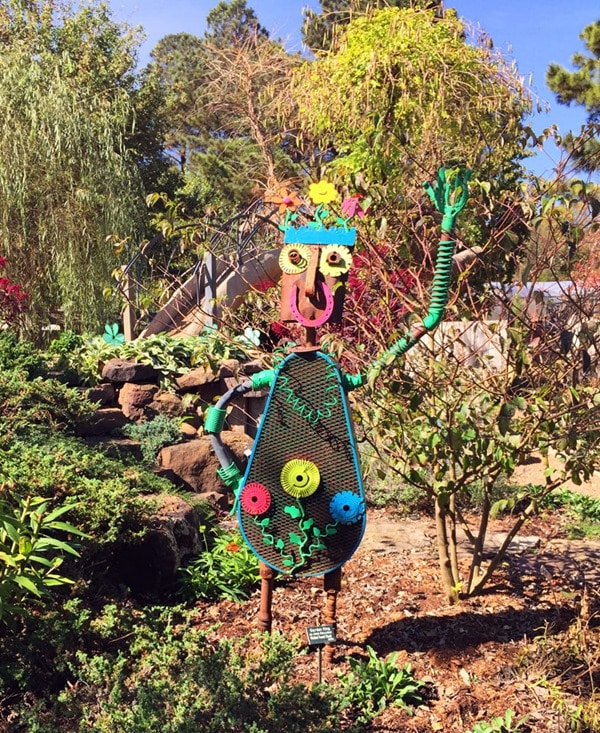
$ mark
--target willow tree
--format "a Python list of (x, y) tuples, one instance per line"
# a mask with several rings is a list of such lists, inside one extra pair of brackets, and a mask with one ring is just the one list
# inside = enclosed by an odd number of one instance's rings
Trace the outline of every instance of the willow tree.
[(58, 318), (68, 329), (98, 329), (109, 310), (102, 294), (117, 263), (109, 238), (114, 233), (129, 237), (138, 231), (144, 215), (143, 198), (136, 166), (124, 143), (134, 118), (131, 105), (129, 76), (135, 62), (133, 38), (121, 34), (103, 6), (87, 6), (75, 12), (49, 1), (11, 4), (11, 12), (4, 19), (12, 32), (3, 35), (0, 59), (0, 252), (7, 260), (8, 275), (26, 290), (31, 298), (27, 331), (38, 339), (41, 327)]
[(385, 195), (389, 200), (407, 196), (413, 182), (417, 185), (433, 176), (440, 165), (458, 164), (471, 168), (484, 180), (489, 179), (493, 185), (513, 186), (521, 171), (519, 161), (524, 157), (529, 134), (523, 121), (531, 110), (530, 97), (517, 70), (485, 43), (469, 42), (465, 27), (451, 9), (440, 19), (434, 10), (390, 7), (352, 18), (336, 50), (318, 55), (316, 60), (307, 62), (296, 75), (292, 91), (298, 106), (300, 126), (315, 138), (316, 148), (336, 151), (330, 167), (340, 176), (360, 175), (371, 182), (385, 185)]

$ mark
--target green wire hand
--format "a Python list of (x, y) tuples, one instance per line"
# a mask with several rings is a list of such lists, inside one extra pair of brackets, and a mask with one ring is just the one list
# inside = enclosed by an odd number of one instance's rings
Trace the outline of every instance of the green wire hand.
[(442, 227), (442, 232), (451, 232), (454, 226), (455, 218), (465, 205), (468, 199), (468, 184), (471, 174), (470, 169), (459, 169), (451, 181), (446, 178), (446, 169), (442, 166), (438, 172), (438, 178), (435, 189), (428, 181), (423, 185), (438, 211), (443, 214)]

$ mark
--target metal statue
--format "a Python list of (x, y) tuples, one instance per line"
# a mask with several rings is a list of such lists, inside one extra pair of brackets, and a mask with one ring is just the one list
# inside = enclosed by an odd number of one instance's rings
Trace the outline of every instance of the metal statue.
[[(443, 215), (429, 310), (422, 322), (400, 339), (361, 374), (347, 375), (331, 357), (318, 349), (317, 329), (326, 323), (341, 322), (347, 275), (351, 265), (357, 230), (348, 226), (348, 220), (338, 217), (334, 226), (327, 226), (329, 212), (325, 207), (338, 195), (333, 185), (325, 181), (310, 185), (309, 197), (316, 206), (311, 223), (298, 227), (295, 206), (287, 208), (280, 259), (281, 273), (281, 320), (298, 323), (305, 328), (305, 344), (294, 348), (276, 368), (259, 372), (226, 393), (209, 409), (205, 425), (222, 468), (217, 473), (235, 493), (238, 519), (243, 538), (261, 561), (261, 605), (258, 620), (261, 630), (271, 630), (273, 581), (276, 573), (295, 576), (323, 575), (327, 599), (322, 621), (335, 627), (337, 597), (341, 584), (341, 568), (358, 548), (365, 530), (366, 518), (365, 498), (347, 393), (373, 380), (382, 369), (411, 348), (442, 321), (448, 298), (455, 242), (452, 236), (455, 219), (467, 201), (470, 172), (465, 169), (450, 177), (442, 167), (435, 187), (424, 184), (429, 196)], [(266, 388), (270, 391), (244, 476), (239, 470), (220, 437), (230, 400), (247, 392)]]

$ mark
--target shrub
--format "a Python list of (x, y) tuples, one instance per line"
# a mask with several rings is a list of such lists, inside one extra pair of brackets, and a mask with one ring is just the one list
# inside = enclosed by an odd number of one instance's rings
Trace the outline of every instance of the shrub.
[[(19, 284), (13, 282), (5, 276), (0, 274), (0, 323), (12, 324), (16, 323), (21, 315), (27, 308), (29, 297)], [(0, 256), (0, 273), (4, 272), (6, 268), (6, 259)]]
[[(216, 368), (221, 361), (231, 358), (242, 360), (247, 358), (248, 346), (241, 342), (229, 339), (216, 329), (206, 328), (201, 335), (184, 339), (172, 337), (166, 334), (157, 334), (123, 343), (113, 341), (109, 343), (101, 336), (86, 337), (65, 337), (50, 347), (49, 355), (54, 357), (57, 367), (74, 370), (85, 383), (94, 384), (100, 380), (103, 365), (112, 358), (130, 359), (153, 366), (167, 382), (194, 367), (202, 365), (209, 365)], [(70, 340), (72, 345), (68, 346)]]
[(181, 421), (162, 414), (159, 414), (151, 420), (140, 423), (132, 423), (124, 426), (121, 430), (125, 436), (140, 442), (143, 461), (149, 466), (155, 465), (157, 456), (162, 447), (176, 443), (181, 440)]
[(37, 350), (33, 345), (25, 341), (19, 340), (16, 334), (10, 330), (0, 330), (0, 371), (11, 371), (22, 372), (31, 378), (44, 375), (47, 371), (47, 363), (42, 353)]
[(257, 588), (260, 582), (259, 565), (258, 559), (242, 539), (239, 533), (227, 533), (218, 531), (210, 544), (205, 538), (206, 547), (204, 552), (181, 570), (183, 597), (189, 600), (202, 599), (210, 600), (225, 599), (240, 601), (247, 599), (250, 593)]
[(32, 596), (39, 599), (47, 595), (51, 588), (71, 583), (70, 579), (61, 574), (60, 570), (65, 554), (78, 555), (70, 536), (83, 536), (79, 530), (62, 519), (63, 515), (73, 509), (73, 504), (67, 504), (51, 509), (50, 502), (40, 497), (23, 496), (5, 489), (0, 495), (0, 621), (6, 616), (13, 616), (23, 612), (22, 602)]
[(6, 442), (13, 440), (17, 436), (28, 435), (33, 432), (46, 434), (59, 430), (73, 430), (78, 422), (92, 413), (93, 407), (77, 390), (69, 388), (55, 380), (38, 377), (31, 379), (25, 372), (0, 370), (0, 447)]
[(104, 651), (88, 648), (69, 655), (70, 682), (49, 702), (46, 709), (29, 709), (23, 704), (15, 709), (20, 727), (12, 727), (15, 732), (27, 730), (50, 733), (60, 729), (98, 733), (125, 731), (129, 733), (238, 733), (277, 733), (284, 728), (287, 733), (318, 733), (337, 730), (342, 703), (334, 689), (315, 684), (310, 687), (293, 681), (293, 660), (297, 653), (298, 640), (288, 641), (279, 634), (261, 635), (234, 640), (216, 640), (213, 633), (199, 630), (191, 614), (178, 607), (170, 609), (150, 608), (143, 610), (106, 606), (102, 615), (86, 624), (90, 632), (104, 639)]
[(418, 691), (424, 684), (415, 679), (408, 664), (401, 668), (396, 665), (397, 652), (392, 653), (385, 659), (381, 659), (371, 647), (367, 646), (368, 656), (366, 660), (349, 658), (351, 671), (346, 676), (340, 676), (344, 691), (349, 701), (361, 711), (361, 719), (365, 721), (373, 719), (387, 707), (391, 705), (399, 706), (405, 710), (410, 711), (409, 705), (421, 703), (422, 699)]

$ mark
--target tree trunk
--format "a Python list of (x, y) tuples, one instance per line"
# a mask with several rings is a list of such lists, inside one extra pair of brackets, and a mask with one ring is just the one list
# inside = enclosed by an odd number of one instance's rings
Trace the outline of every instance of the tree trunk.
[(475, 539), (475, 543), (473, 549), (473, 556), (471, 562), (467, 587), (468, 594), (471, 594), (476, 586), (478, 581), (482, 574), (483, 552), (489, 519), (491, 504), (487, 485), (484, 490), (484, 497), (479, 526), (479, 530)]
[(446, 522), (446, 506), (440, 503), (439, 497), (435, 496), (435, 513), (437, 544), (442, 585), (446, 594), (448, 602), (452, 605), (457, 603), (459, 599), (458, 590), (458, 578), (453, 577), (452, 564), (449, 552), (449, 541)]

